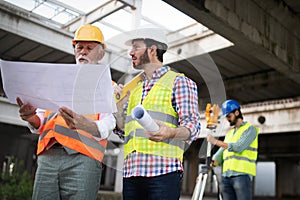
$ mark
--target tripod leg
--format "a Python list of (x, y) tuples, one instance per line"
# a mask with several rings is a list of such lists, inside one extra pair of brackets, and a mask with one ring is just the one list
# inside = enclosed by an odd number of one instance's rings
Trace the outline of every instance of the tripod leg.
[(203, 198), (205, 188), (208, 175), (207, 172), (205, 175), (204, 173), (203, 180), (203, 181), (200, 193), (199, 200), (202, 200)]
[(215, 173), (213, 171), (213, 179), (215, 186), (215, 187), (217, 190), (218, 196), (218, 200), (222, 200), (222, 196), (220, 190), (217, 177)]
[(192, 198), (192, 200), (197, 200), (199, 197), (200, 190), (202, 182), (203, 175), (201, 172), (198, 176), (198, 180), (195, 187)]

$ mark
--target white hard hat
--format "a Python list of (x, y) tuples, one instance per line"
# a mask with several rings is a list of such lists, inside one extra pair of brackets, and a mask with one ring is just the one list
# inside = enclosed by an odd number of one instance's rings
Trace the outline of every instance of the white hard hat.
[(137, 39), (151, 39), (164, 44), (167, 46), (164, 48), (167, 48), (168, 42), (167, 43), (167, 38), (163, 30), (160, 28), (148, 25), (146, 26), (142, 26), (132, 31), (125, 33), (128, 37), (128, 38), (125, 43), (125, 44), (129, 46), (132, 45), (132, 40)]

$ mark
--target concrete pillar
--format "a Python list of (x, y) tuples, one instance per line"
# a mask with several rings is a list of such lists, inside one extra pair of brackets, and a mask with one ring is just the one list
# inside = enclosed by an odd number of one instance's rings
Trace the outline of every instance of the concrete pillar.
[(142, 1), (144, 0), (135, 0), (135, 5), (134, 5), (136, 9), (134, 10), (132, 10), (132, 28), (133, 30), (140, 26), (141, 20), (142, 15), (141, 17)]
[(118, 153), (117, 162), (116, 173), (115, 184), (114, 191), (117, 192), (122, 192), (122, 183), (123, 179), (122, 175), (123, 163), (124, 159), (123, 156), (124, 151), (123, 153), (123, 146), (121, 143), (119, 148), (121, 149), (119, 155)]
[(282, 198), (292, 196), (300, 196), (300, 192), (299, 188), (300, 182), (300, 165), (299, 161), (295, 160), (294, 161), (292, 157), (291, 158), (287, 157), (288, 158), (282, 158), (276, 161), (276, 174), (277, 172), (276, 178), (277, 176), (276, 185), (276, 189), (277, 193), (276, 196), (281, 199)]

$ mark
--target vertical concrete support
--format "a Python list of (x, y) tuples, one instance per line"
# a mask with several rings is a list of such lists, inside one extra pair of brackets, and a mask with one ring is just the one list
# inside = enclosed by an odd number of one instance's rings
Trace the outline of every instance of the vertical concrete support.
[(113, 175), (112, 172), (111, 166), (113, 166), (112, 157), (112, 155), (108, 155), (107, 157), (106, 155), (106, 163), (105, 163), (107, 167), (106, 168), (104, 183), (104, 184), (106, 187), (110, 186), (111, 181), (110, 179), (112, 176)]
[(132, 28), (133, 30), (137, 28), (141, 25), (141, 21), (142, 15), (141, 17), (142, 1), (144, 0), (136, 0), (135, 3), (134, 7), (136, 8), (133, 10), (132, 11)]
[(279, 159), (276, 163), (276, 173), (277, 181), (276, 179), (277, 185), (276, 183), (277, 198), (281, 199), (281, 198), (294, 196), (300, 196), (299, 186), (300, 184), (300, 166), (299, 161), (296, 161), (291, 158), (286, 158), (284, 159)]
[(123, 181), (122, 172), (124, 159), (123, 154), (124, 153), (123, 150), (123, 146), (121, 143), (119, 148), (121, 149), (120, 153), (117, 158), (116, 176), (115, 180), (115, 184), (114, 191), (117, 192), (122, 192), (123, 186), (122, 188), (123, 184), (122, 185)]

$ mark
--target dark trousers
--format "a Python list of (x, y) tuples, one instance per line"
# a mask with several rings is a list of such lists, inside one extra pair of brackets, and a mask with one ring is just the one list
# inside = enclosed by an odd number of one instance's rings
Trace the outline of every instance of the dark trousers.
[(154, 177), (137, 177), (123, 178), (123, 200), (178, 200), (180, 196), (181, 183), (182, 179), (182, 172), (174, 172)]

